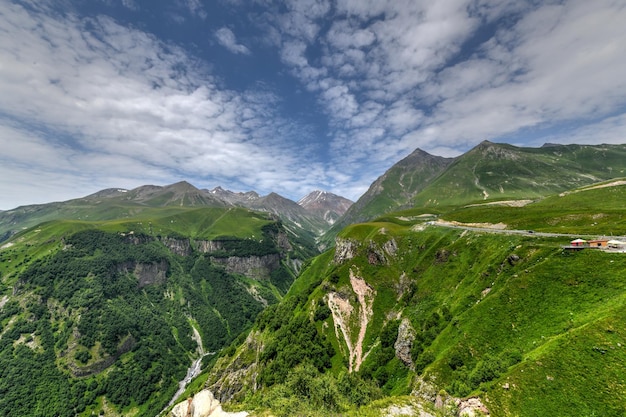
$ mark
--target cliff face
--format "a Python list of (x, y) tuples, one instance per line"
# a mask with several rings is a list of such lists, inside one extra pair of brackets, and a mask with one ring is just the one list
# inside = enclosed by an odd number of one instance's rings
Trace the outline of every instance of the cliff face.
[[(239, 274), (257, 280), (267, 280), (275, 270), (280, 268), (284, 253), (291, 251), (293, 248), (286, 234), (280, 231), (271, 237), (280, 253), (273, 253), (265, 255), (235, 256), (223, 256), (228, 250), (228, 246), (224, 241), (216, 240), (196, 240), (168, 237), (163, 237), (159, 240), (173, 253), (180, 256), (190, 256), (194, 250), (201, 253), (209, 254), (220, 253), (220, 255), (210, 257), (212, 263), (222, 266), (229, 273)], [(133, 265), (127, 266), (127, 272), (134, 269), (135, 274), (140, 278), (140, 286), (146, 285), (159, 279), (164, 279), (165, 275), (156, 276), (163, 268), (155, 270), (148, 265)], [(286, 265), (297, 273), (301, 264), (298, 259), (291, 259)]]
[(217, 257), (211, 257), (212, 263), (223, 266), (228, 273), (240, 274), (252, 279), (263, 280), (269, 279), (272, 272), (278, 269), (281, 264), (280, 254), (269, 254), (271, 255), (259, 256), (238, 257), (234, 256), (225, 258)]
[(147, 285), (156, 284), (161, 284), (165, 283), (169, 266), (166, 260), (162, 260), (158, 262), (149, 263), (126, 262), (117, 266), (118, 271), (125, 273), (133, 273), (137, 278), (139, 287), (143, 287)]

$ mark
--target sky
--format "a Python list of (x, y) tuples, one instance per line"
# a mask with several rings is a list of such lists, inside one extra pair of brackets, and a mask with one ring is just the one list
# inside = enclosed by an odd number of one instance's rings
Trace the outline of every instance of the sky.
[(222, 187), (234, 191), (276, 192), (295, 201), (317, 188), (357, 200), (377, 177), (417, 148), (439, 156), (459, 156), (484, 140), (534, 147), (547, 143), (626, 143), (626, 3), (622, 0), (510, 0), (97, 0), (0, 0), (0, 211), (23, 205), (79, 198), (105, 188), (132, 188), (146, 184), (165, 185), (185, 180), (200, 188)]

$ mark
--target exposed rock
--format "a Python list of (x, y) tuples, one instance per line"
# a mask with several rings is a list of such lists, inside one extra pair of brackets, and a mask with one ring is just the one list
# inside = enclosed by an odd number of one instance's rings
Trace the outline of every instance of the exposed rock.
[[(364, 279), (351, 269), (350, 272), (350, 281), (352, 289), (357, 298), (358, 304), (353, 305), (348, 301), (348, 297), (343, 296), (338, 293), (329, 293), (328, 303), (335, 325), (335, 332), (338, 340), (344, 340), (348, 349), (348, 364), (349, 372), (358, 371), (363, 361), (367, 355), (363, 351), (363, 344), (368, 326), (370, 321), (373, 316), (373, 305), (376, 295), (376, 291), (366, 283)], [(358, 329), (358, 335), (353, 331)], [(342, 338), (338, 333), (341, 332)]]
[(334, 264), (341, 264), (348, 260), (352, 259), (356, 256), (358, 247), (358, 242), (348, 239), (336, 238), (335, 243), (336, 241), (334, 260)]
[(194, 242), (198, 251), (204, 253), (212, 253), (221, 250), (223, 250), (223, 243), (219, 241), (214, 241), (198, 240)]
[(394, 405), (390, 406), (383, 411), (381, 415), (389, 417), (406, 417), (410, 416), (413, 417), (435, 417), (434, 415), (427, 412), (419, 405), (412, 404), (410, 405), (402, 405), (404, 406)]
[(419, 398), (420, 399), (434, 404), (436, 400), (438, 393), (438, 389), (432, 381), (420, 377), (415, 380), (415, 385), (411, 393), (411, 395)]
[(465, 400), (458, 400), (458, 417), (467, 417), (490, 416), (489, 412), (485, 405), (482, 403), (480, 399), (476, 397), (472, 397)]
[(160, 240), (171, 252), (177, 255), (184, 256), (189, 256), (192, 251), (191, 244), (189, 239), (181, 239), (169, 237), (162, 237)]
[(367, 255), (369, 264), (374, 265), (384, 265), (388, 263), (387, 259), (385, 255), (385, 251), (377, 246), (374, 242), (370, 241)]
[(166, 260), (160, 260), (162, 261), (151, 263), (147, 263), (125, 262), (117, 266), (117, 271), (124, 273), (128, 273), (132, 272), (138, 279), (138, 284), (140, 288), (151, 284), (160, 284), (165, 282), (167, 273), (169, 266)]
[(403, 272), (400, 276), (397, 282), (393, 284), (396, 295), (397, 300), (401, 300), (400, 299), (405, 293), (411, 289), (411, 279), (409, 278), (405, 272)]
[(211, 257), (211, 262), (215, 264), (223, 266), (227, 272), (237, 274), (243, 275), (250, 278), (260, 280), (265, 280), (270, 278), (271, 273), (280, 267), (280, 254), (268, 254), (270, 255), (259, 256), (237, 257), (233, 256), (225, 258), (217, 257)]
[(399, 326), (398, 331), (398, 335), (396, 341), (394, 345), (396, 357), (402, 361), (405, 365), (412, 368), (413, 364), (411, 357), (411, 349), (413, 342), (415, 338), (415, 331), (412, 327), (410, 322), (407, 318), (403, 318)]
[(192, 397), (176, 405), (167, 416), (170, 417), (244, 417), (249, 414), (246, 412), (235, 412), (237, 413), (223, 411), (220, 402), (216, 399), (214, 397), (211, 391), (204, 389)]
[(275, 236), (275, 238), (276, 246), (283, 251), (289, 252), (289, 251), (293, 250), (293, 248), (286, 233), (280, 232)]
[(260, 333), (256, 332), (251, 332), (246, 339), (243, 347), (236, 352), (233, 356), (226, 356), (219, 359), (214, 366), (209, 380), (207, 381), (206, 385), (214, 394), (217, 399), (222, 402), (230, 401), (235, 398), (241, 393), (243, 394), (253, 392), (257, 389), (258, 363), (258, 358), (264, 346), (260, 338)]
[(520, 259), (520, 257), (519, 256), (515, 254), (512, 254), (507, 257), (507, 259), (508, 263), (512, 266), (516, 264)]
[(397, 242), (393, 238), (383, 244), (383, 248), (388, 255), (391, 256), (395, 256), (398, 250)]

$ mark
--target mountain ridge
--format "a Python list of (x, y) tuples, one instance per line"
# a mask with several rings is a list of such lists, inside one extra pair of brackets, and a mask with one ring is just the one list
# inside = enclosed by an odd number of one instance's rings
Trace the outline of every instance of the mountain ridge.
[[(268, 212), (282, 218), (300, 233), (322, 234), (331, 225), (333, 220), (344, 213), (342, 206), (317, 210), (308, 210), (295, 202), (275, 193), (262, 196), (255, 192), (237, 193), (217, 187), (212, 190), (199, 189), (184, 180), (176, 183), (164, 186), (152, 185), (144, 185), (128, 190), (121, 188), (107, 188), (83, 197), (60, 202), (23, 206), (0, 213), (0, 235), (4, 240), (24, 227), (34, 226), (37, 222), (59, 219), (71, 219), (78, 220), (95, 217), (103, 220), (120, 216), (132, 216), (149, 208), (186, 207), (229, 207), (236, 206)], [(326, 211), (334, 214), (329, 217), (325, 216)], [(344, 199), (328, 192), (337, 199)]]
[(462, 155), (452, 158), (444, 158), (431, 155), (419, 148), (390, 168), (372, 184), (366, 193), (353, 204), (350, 208), (320, 240), (328, 246), (343, 227), (353, 223), (372, 220), (389, 212), (416, 207), (427, 208), (431, 212), (452, 206), (509, 199), (536, 199), (572, 188), (626, 175), (626, 145), (563, 145), (532, 148), (492, 142), (485, 140)]

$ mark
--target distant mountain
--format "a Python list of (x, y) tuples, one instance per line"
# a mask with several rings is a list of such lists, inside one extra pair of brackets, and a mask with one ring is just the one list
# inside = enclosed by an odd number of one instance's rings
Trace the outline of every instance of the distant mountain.
[(223, 189), (223, 188), (219, 186), (207, 192), (223, 201), (227, 202), (234, 205), (245, 204), (258, 199), (261, 197), (257, 192), (251, 191), (243, 193), (241, 192), (235, 192), (228, 190)]
[(333, 224), (350, 208), (353, 203), (352, 201), (332, 193), (317, 190), (310, 193), (298, 201), (298, 204), (304, 208), (310, 213), (315, 214), (319, 217), (323, 218), (328, 224)]
[(393, 166), (373, 183), (368, 190), (321, 239), (329, 244), (339, 231), (347, 225), (373, 219), (386, 213), (408, 208), (422, 208), (426, 211), (435, 212), (444, 208), (484, 202), (512, 199), (535, 199), (566, 190), (626, 175), (626, 145), (562, 145), (548, 144), (538, 148), (519, 147), (484, 141), (468, 152), (455, 158), (445, 158), (431, 155), (419, 149)]
[[(389, 214), (372, 222), (351, 225), (340, 231), (334, 247), (308, 262), (284, 299), (259, 315), (251, 332), (237, 345), (223, 351), (207, 375), (205, 386), (221, 401), (238, 410), (253, 410), (256, 415), (345, 415), (390, 416), (402, 409), (401, 415), (462, 416), (477, 415), (510, 416), (625, 415), (624, 390), (626, 347), (626, 254), (613, 250), (586, 249), (572, 252), (561, 248), (573, 238), (541, 232), (626, 236), (626, 182), (623, 178), (560, 192), (524, 205), (477, 204), (470, 207), (449, 206), (439, 217), (472, 225), (498, 222), (535, 233), (507, 233), (494, 229), (444, 225), (420, 214), (422, 207)], [(486, 183), (479, 171), (491, 160), (522, 159), (533, 152), (486, 144), (456, 164), (475, 162), (480, 185)], [(558, 148), (567, 165), (578, 155), (580, 168), (589, 171), (597, 149)], [(606, 150), (604, 166), (615, 169), (620, 147)], [(523, 184), (524, 177), (507, 177), (507, 184)], [(550, 187), (560, 187), (558, 176)], [(436, 181), (447, 184), (443, 173)]]
[(165, 186), (145, 185), (129, 190), (118, 188), (105, 189), (85, 197), (61, 202), (24, 206), (0, 213), (0, 242), (23, 229), (49, 220), (87, 220), (91, 221), (133, 217), (154, 208), (193, 207), (241, 207), (271, 213), (285, 222), (296, 235), (308, 234), (312, 238), (325, 232), (332, 223), (333, 219), (344, 213), (338, 208), (333, 208), (333, 201), (341, 199), (338, 195), (328, 200), (329, 208), (324, 210), (308, 210), (297, 203), (274, 193), (262, 197), (256, 192), (237, 193), (217, 187), (212, 190), (200, 189), (185, 181)]
[[(312, 192), (297, 203), (276, 193), (271, 193), (266, 196), (261, 196), (253, 191), (243, 193), (226, 190), (221, 187), (217, 187), (209, 191), (210, 194), (230, 204), (255, 210), (273, 213), (284, 221), (298, 227), (312, 232), (317, 235), (324, 233), (332, 223), (346, 211), (344, 207), (348, 207), (352, 202), (342, 197), (329, 193), (318, 191)], [(302, 201), (311, 202), (307, 204), (301, 204)], [(318, 195), (316, 204), (314, 195)]]

